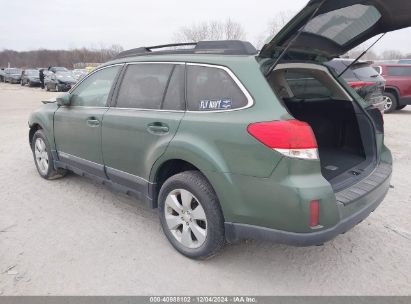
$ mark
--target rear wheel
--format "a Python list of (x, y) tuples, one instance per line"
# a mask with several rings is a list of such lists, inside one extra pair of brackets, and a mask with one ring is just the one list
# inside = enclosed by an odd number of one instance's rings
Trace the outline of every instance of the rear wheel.
[(385, 92), (384, 95), (384, 112), (386, 113), (390, 113), (394, 112), (397, 108), (398, 106), (398, 102), (397, 98), (394, 94), (387, 92)]
[(159, 195), (159, 209), (161, 225), (166, 236), (175, 249), (187, 257), (194, 259), (205, 259), (210, 258), (216, 254), (225, 244), (224, 226), (224, 220), (217, 196), (206, 178), (199, 171), (188, 171), (173, 176), (166, 181), (161, 188)]
[(42, 177), (47, 180), (54, 179), (65, 176), (67, 171), (63, 169), (56, 170), (54, 167), (54, 161), (53, 156), (51, 152), (50, 146), (44, 133), (42, 130), (38, 130), (34, 135), (32, 141), (32, 148), (34, 160), (39, 174)]

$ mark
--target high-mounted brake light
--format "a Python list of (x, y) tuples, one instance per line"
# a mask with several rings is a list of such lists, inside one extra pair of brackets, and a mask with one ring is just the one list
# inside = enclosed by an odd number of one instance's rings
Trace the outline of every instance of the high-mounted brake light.
[(357, 89), (364, 88), (362, 87), (372, 86), (376, 84), (375, 82), (368, 82), (360, 81), (358, 82), (349, 82), (349, 84), (352, 88)]
[(311, 128), (307, 123), (296, 120), (290, 120), (286, 121), (279, 121), (255, 123), (249, 125), (247, 129), (250, 134), (255, 138), (268, 147), (275, 150), (280, 153), (289, 157), (304, 159), (318, 159), (318, 148), (315, 136)]

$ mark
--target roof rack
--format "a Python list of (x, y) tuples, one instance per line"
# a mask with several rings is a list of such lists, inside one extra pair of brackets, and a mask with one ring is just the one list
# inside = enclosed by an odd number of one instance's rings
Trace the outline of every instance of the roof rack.
[[(254, 46), (250, 42), (237, 40), (223, 40), (219, 41), (204, 41), (188, 43), (181, 43), (169, 44), (147, 47), (141, 47), (125, 51), (119, 54), (116, 59), (139, 56), (148, 55), (182, 54), (209, 54), (232, 55), (256, 55), (258, 52)], [(166, 49), (164, 48), (176, 48), (176, 49), (170, 50), (154, 51), (152, 50)], [(184, 46), (194, 46), (190, 49), (185, 48), (177, 49)]]

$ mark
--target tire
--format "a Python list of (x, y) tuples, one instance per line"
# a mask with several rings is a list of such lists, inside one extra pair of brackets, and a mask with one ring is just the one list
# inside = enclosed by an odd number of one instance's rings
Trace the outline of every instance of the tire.
[[(213, 189), (205, 177), (198, 171), (187, 171), (170, 177), (161, 188), (159, 195), (159, 211), (160, 221), (164, 232), (168, 240), (176, 250), (185, 256), (192, 259), (203, 260), (213, 257), (225, 245), (224, 220), (218, 199)], [(183, 195), (186, 199), (182, 199)]]
[(401, 110), (405, 108), (407, 105), (401, 105), (397, 107), (397, 110)]
[(54, 167), (54, 160), (51, 151), (49, 143), (43, 131), (44, 130), (39, 130), (34, 134), (31, 145), (33, 154), (34, 161), (39, 174), (43, 179), (49, 180), (59, 178), (64, 176), (67, 174), (67, 170), (61, 169), (56, 170)]
[(398, 101), (397, 97), (393, 94), (388, 92), (384, 92), (384, 100), (386, 103), (384, 107), (386, 107), (385, 108), (384, 112), (388, 114), (393, 112), (397, 109), (398, 105)]

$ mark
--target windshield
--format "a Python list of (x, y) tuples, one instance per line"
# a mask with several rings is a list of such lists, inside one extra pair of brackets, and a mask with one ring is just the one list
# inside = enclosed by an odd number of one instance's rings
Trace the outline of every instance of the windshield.
[(72, 77), (72, 73), (70, 72), (65, 72), (59, 71), (55, 74), (58, 76), (68, 77)]
[(63, 67), (53, 67), (52, 70), (54, 70), (56, 72), (65, 71), (69, 71), (65, 68)]
[(33, 76), (37, 76), (39, 75), (39, 71), (37, 70), (26, 70), (25, 73), (26, 75)]
[(10, 68), (12, 69), (8, 69), (7, 72), (7, 73), (12, 74), (21, 74), (22, 70), (20, 69)]

